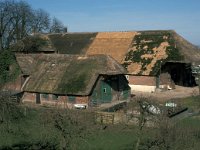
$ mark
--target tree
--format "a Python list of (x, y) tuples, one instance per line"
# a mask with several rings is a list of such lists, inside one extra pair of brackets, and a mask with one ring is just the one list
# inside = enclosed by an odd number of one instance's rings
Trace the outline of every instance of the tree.
[[(9, 50), (3, 50), (5, 51), (0, 51), (0, 91), (1, 89), (5, 83), (14, 81), (16, 79), (20, 72), (19, 66), (17, 65), (15, 61), (16, 61), (15, 58), (14, 54)], [(12, 66), (12, 69), (9, 68)]]
[(54, 17), (52, 21), (51, 28), (50, 29), (50, 33), (56, 33), (67, 32), (67, 27), (64, 27), (63, 23), (61, 21)]
[(21, 39), (28, 35), (30, 33), (30, 29), (31, 19), (33, 15), (32, 12), (30, 5), (29, 5), (25, 2), (19, 1), (21, 2), (9, 1), (2, 1), (0, 5), (0, 29), (0, 41), (1, 49), (5, 49), (9, 48), (10, 44), (16, 42)]
[(34, 15), (31, 6), (27, 3), (23, 1), (18, 2), (12, 1), (13, 5), (12, 9), (9, 13), (11, 18), (12, 17), (13, 17), (12, 22), (9, 23), (9, 25), (13, 28), (10, 28), (7, 32), (7, 37), (6, 37), (3, 39), (7, 41), (5, 47), (5, 48), (9, 48), (11, 43), (12, 44), (15, 43), (27, 36), (32, 32), (31, 30), (33, 17)]
[(28, 36), (32, 33), (36, 33), (47, 32), (51, 31), (53, 33), (57, 33), (65, 31), (66, 33), (67, 29), (62, 23), (62, 22), (55, 18), (53, 19), (52, 24), (50, 27), (51, 18), (50, 20), (50, 15), (45, 11), (41, 9), (36, 10), (32, 9), (30, 5), (27, 3), (23, 1), (6, 0), (2, 0), (1, 2), (0, 0), (0, 51), (4, 49), (8, 49), (9, 48), (11, 44), (15, 43), (24, 38)]
[(6, 41), (10, 30), (11, 32), (13, 29), (12, 25), (11, 25), (14, 18), (13, 13), (13, 7), (14, 3), (10, 1), (1, 1), (0, 4), (0, 51), (5, 47)]
[(39, 10), (35, 10), (34, 13), (33, 18), (32, 29), (34, 33), (40, 32), (44, 32), (48, 31), (48, 30), (50, 26), (50, 17), (48, 13), (41, 9), (37, 9)]
[(6, 126), (6, 131), (9, 132), (10, 132), (10, 123), (13, 119), (14, 120), (18, 119), (23, 116), (22, 112), (20, 108), (21, 107), (18, 107), (17, 101), (13, 100), (10, 93), (6, 92), (0, 92), (0, 124), (5, 124)]

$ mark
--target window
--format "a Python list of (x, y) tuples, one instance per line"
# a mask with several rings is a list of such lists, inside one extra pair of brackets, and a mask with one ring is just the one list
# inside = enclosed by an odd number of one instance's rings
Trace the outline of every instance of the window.
[(104, 87), (103, 92), (106, 93), (106, 88), (105, 89)]
[(58, 95), (53, 94), (52, 97), (53, 100), (58, 100)]
[(68, 96), (68, 101), (70, 102), (74, 102), (76, 98), (75, 96)]
[(44, 99), (48, 100), (49, 96), (48, 94), (42, 94), (42, 98), (44, 98)]

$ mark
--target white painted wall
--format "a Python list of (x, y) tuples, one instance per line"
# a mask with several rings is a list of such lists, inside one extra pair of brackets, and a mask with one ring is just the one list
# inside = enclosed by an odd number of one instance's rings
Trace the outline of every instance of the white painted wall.
[(130, 85), (129, 83), (129, 85), (131, 88), (131, 94), (134, 94), (134, 91), (147, 92), (151, 93), (154, 92), (155, 92), (156, 88), (156, 86), (152, 86), (142, 85)]

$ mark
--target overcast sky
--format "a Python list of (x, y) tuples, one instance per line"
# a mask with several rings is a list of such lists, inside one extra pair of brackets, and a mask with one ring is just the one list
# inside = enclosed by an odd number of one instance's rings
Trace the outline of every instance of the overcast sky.
[(200, 45), (200, 0), (26, 0), (34, 9), (41, 8), (47, 11), (52, 17), (54, 16), (61, 20), (68, 28), (68, 32), (80, 32), (113, 31), (127, 31), (150, 30), (155, 30), (162, 29), (160, 30), (170, 29), (174, 30), (189, 41), (196, 45)]

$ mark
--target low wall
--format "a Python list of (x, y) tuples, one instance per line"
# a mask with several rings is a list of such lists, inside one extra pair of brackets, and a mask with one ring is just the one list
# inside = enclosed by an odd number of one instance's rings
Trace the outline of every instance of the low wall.
[(127, 119), (126, 120), (126, 115), (122, 112), (104, 112), (98, 111), (100, 112), (96, 112), (95, 117), (96, 122), (102, 124), (112, 124), (125, 123)]

